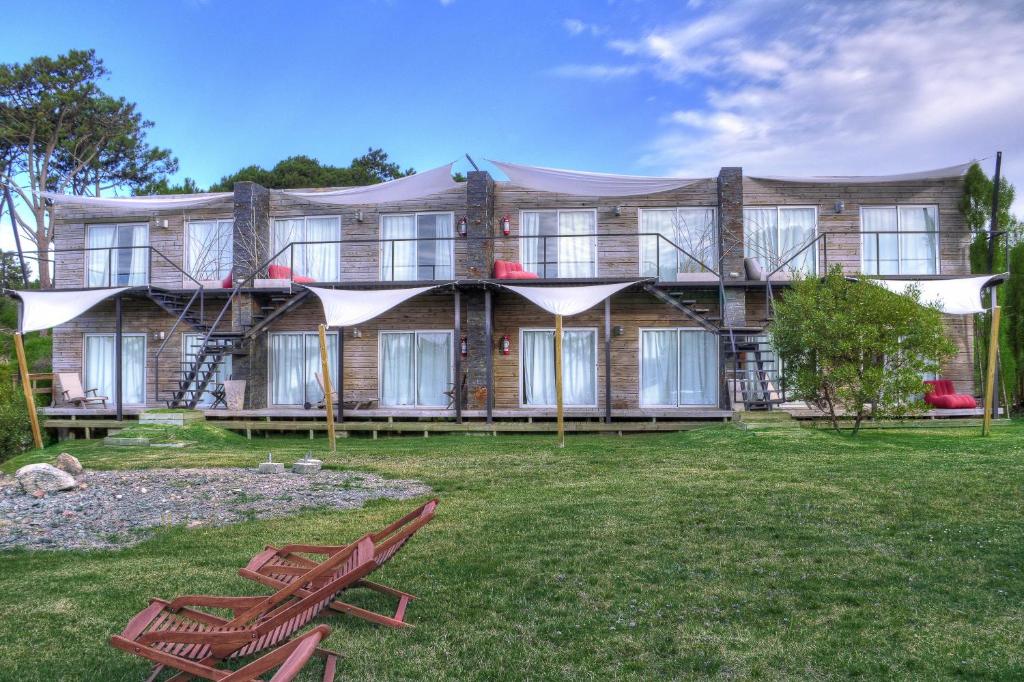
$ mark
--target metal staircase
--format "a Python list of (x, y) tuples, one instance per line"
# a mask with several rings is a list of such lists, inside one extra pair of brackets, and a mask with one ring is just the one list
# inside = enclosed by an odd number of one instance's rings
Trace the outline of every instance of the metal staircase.
[(763, 411), (770, 410), (786, 402), (784, 379), (778, 357), (764, 331), (756, 328), (734, 328), (734, 343), (723, 337), (723, 355), (725, 359), (727, 384), (732, 392), (732, 403), (742, 403), (747, 411)]

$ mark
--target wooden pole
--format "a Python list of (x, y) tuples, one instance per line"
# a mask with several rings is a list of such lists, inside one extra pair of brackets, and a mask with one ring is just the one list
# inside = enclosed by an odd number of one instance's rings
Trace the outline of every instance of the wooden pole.
[(323, 382), (325, 395), (324, 399), (330, 452), (336, 452), (336, 441), (333, 404), (331, 393), (332, 393), (332, 387), (329, 369), (329, 364), (326, 340), (326, 325), (320, 324), (318, 329)]
[(344, 397), (344, 346), (345, 328), (341, 326), (338, 330), (338, 348), (337, 353), (338, 379), (337, 383), (338, 385), (337, 392), (338, 396), (337, 415), (337, 419), (338, 423), (344, 423), (344, 417), (343, 407)]
[(31, 427), (34, 445), (37, 449), (43, 447), (41, 433), (32, 388), (30, 382), (22, 336), (21, 332), (15, 332), (14, 339), (20, 377)]
[(605, 423), (611, 423), (612, 419), (611, 376), (611, 340), (612, 336), (611, 313), (611, 297), (607, 297), (604, 303), (604, 328), (605, 360)]
[(555, 315), (555, 327), (554, 340), (556, 404), (557, 425), (558, 437), (558, 447), (562, 448), (565, 444), (562, 368), (562, 315)]
[(115, 372), (115, 390), (116, 421), (123, 421), (123, 315), (122, 296), (118, 295), (115, 300)]
[(998, 345), (998, 335), (1001, 309), (998, 305), (991, 310), (992, 318), (988, 352), (988, 358), (986, 376), (984, 417), (983, 422), (983, 435), (990, 435), (991, 431), (993, 400), (995, 381), (996, 356)]

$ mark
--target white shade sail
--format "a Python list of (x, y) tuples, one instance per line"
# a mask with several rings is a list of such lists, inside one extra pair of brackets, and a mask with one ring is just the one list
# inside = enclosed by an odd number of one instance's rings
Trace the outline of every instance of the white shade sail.
[(586, 196), (627, 196), (657, 193), (681, 188), (699, 181), (698, 179), (620, 175), (528, 166), (489, 160), (507, 175), (513, 184), (526, 188), (550, 192)]
[(79, 208), (105, 209), (119, 211), (128, 214), (166, 210), (181, 210), (203, 206), (234, 197), (232, 192), (180, 195), (158, 195), (127, 197), (94, 197), (70, 195), (52, 192), (40, 192), (39, 195), (58, 205)]
[(632, 281), (623, 283), (603, 285), (565, 286), (524, 286), (500, 285), (505, 288), (519, 294), (550, 313), (563, 316), (571, 316), (586, 311), (616, 293), (637, 283)]
[(19, 291), (13, 292), (21, 299), (23, 310), (20, 330), (24, 333), (48, 329), (72, 320), (104, 300), (127, 290), (128, 286), (84, 291)]
[(321, 191), (299, 190), (280, 190), (284, 195), (295, 198), (318, 203), (336, 205), (352, 205), (386, 203), (414, 199), (443, 192), (461, 186), (452, 179), (451, 170), (453, 162), (434, 169), (374, 185)]
[(813, 176), (801, 177), (750, 174), (746, 177), (757, 180), (766, 180), (795, 183), (818, 184), (871, 184), (944, 179), (962, 176), (975, 161), (937, 169), (891, 175), (867, 176)]
[(367, 321), (420, 294), (445, 285), (434, 285), (425, 287), (394, 289), (362, 290), (330, 289), (311, 287), (306, 288), (319, 298), (323, 306), (327, 327), (342, 327), (353, 326)]
[(988, 309), (981, 303), (981, 290), (992, 281), (1007, 276), (1004, 274), (942, 280), (869, 280), (897, 294), (906, 294), (909, 288), (916, 286), (921, 295), (919, 299), (922, 304), (936, 304), (943, 313), (954, 315), (962, 315), (984, 312)]

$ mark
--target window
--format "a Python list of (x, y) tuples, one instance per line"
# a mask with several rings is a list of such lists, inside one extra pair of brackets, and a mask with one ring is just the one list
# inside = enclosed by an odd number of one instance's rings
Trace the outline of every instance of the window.
[(641, 209), (639, 231), (645, 235), (640, 238), (641, 260), (641, 277), (654, 277), (666, 281), (677, 281), (679, 273), (700, 273), (716, 267), (718, 256), (716, 212), (714, 208), (671, 208), (667, 209)]
[[(520, 368), (522, 399), (523, 406), (552, 406), (556, 405), (555, 380), (554, 329), (532, 329), (520, 332), (521, 364)], [(563, 394), (563, 403), (568, 406), (596, 406), (597, 362), (596, 342), (597, 336), (595, 329), (563, 329), (563, 360), (562, 364)]]
[(87, 232), (87, 254), (86, 287), (135, 286), (146, 285), (149, 278), (148, 224), (128, 224), (90, 225)]
[(233, 263), (233, 220), (188, 221), (186, 239), (186, 271), (198, 281), (224, 280), (231, 272)]
[(380, 405), (385, 406), (406, 406), (444, 408), (448, 406), (449, 399), (445, 392), (451, 389), (453, 370), (452, 331), (403, 331), (399, 332), (381, 332), (378, 351), (380, 376), (379, 381)]
[(716, 335), (702, 330), (687, 328), (671, 328), (667, 329), (642, 329), (640, 337), (640, 405), (647, 407), (671, 407), (688, 405), (703, 406), (718, 405), (718, 339)]
[(327, 282), (340, 281), (341, 275), (340, 261), (341, 247), (341, 219), (336, 216), (283, 219), (275, 219), (273, 227), (273, 254), (291, 244), (296, 245), (286, 250), (277, 257), (274, 264), (290, 268), (293, 276), (309, 277), (316, 282)]
[[(190, 364), (195, 361), (198, 349), (202, 343), (205, 335), (197, 334), (183, 334), (183, 362)], [(206, 390), (213, 388), (215, 384), (221, 384), (231, 376), (232, 360), (232, 355), (223, 355), (222, 360)], [(204, 392), (197, 406), (204, 407), (213, 405), (213, 397), (208, 393)], [(194, 390), (199, 388), (198, 383), (192, 383), (188, 388)]]
[(744, 207), (744, 256), (757, 260), (767, 275), (781, 266), (783, 273), (816, 274), (817, 246), (808, 246), (816, 239), (816, 209), (812, 207)]
[[(85, 336), (84, 389), (97, 388), (97, 395), (106, 396), (113, 401), (117, 396), (115, 376), (115, 352), (116, 338), (114, 334), (90, 334)], [(123, 334), (122, 339), (122, 383), (124, 388), (123, 403), (130, 405), (145, 405), (146, 334)]]
[[(316, 377), (322, 374), (322, 364), (317, 332), (287, 332), (270, 334), (270, 402), (274, 405), (303, 405), (307, 403), (316, 404), (325, 396)], [(337, 332), (327, 333), (327, 351), (329, 367), (333, 386), (337, 386)]]
[(449, 213), (419, 213), (407, 214), (381, 215), (381, 229), (380, 279), (389, 281), (437, 280), (453, 279), (453, 215)]
[(596, 249), (596, 210), (543, 211), (522, 211), (520, 223), (520, 249), (524, 269), (545, 278), (584, 278), (595, 277), (597, 272)]
[(938, 261), (939, 247), (936, 206), (901, 206), (897, 207), (861, 207), (862, 240), (862, 270), (864, 274), (883, 275), (938, 274)]

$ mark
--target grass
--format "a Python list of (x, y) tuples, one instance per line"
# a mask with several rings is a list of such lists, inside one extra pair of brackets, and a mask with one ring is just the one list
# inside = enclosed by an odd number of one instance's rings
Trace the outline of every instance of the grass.
[[(336, 616), (328, 645), (347, 654), (340, 673), (348, 679), (644, 679), (710, 677), (747, 678), (921, 678), (1020, 679), (1023, 675), (1024, 575), (1024, 422), (1016, 422), (983, 439), (975, 429), (878, 430), (851, 437), (813, 430), (746, 432), (725, 428), (629, 437), (575, 436), (559, 451), (547, 436), (341, 439), (337, 456), (318, 453), (327, 466), (425, 480), (443, 500), (436, 521), (379, 575), (381, 580), (420, 595), (407, 612), (416, 629), (395, 632)], [(258, 589), (234, 574), (263, 545), (288, 540), (339, 542), (380, 526), (414, 504), (386, 501), (353, 512), (309, 511), (293, 517), (220, 528), (166, 529), (137, 547), (118, 552), (0, 553), (0, 679), (142, 679), (147, 666), (104, 642), (152, 597), (201, 592), (248, 594)], [(186, 450), (114, 449), (83, 440), (64, 444), (87, 468), (256, 465), (272, 450), (276, 461), (293, 462), (311, 447), (303, 438), (214, 443)], [(3, 463), (4, 471), (55, 455), (53, 449)], [(316, 663), (302, 679), (318, 679)]]

